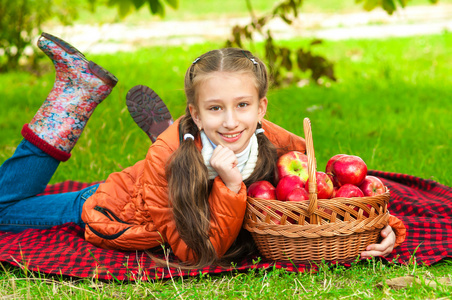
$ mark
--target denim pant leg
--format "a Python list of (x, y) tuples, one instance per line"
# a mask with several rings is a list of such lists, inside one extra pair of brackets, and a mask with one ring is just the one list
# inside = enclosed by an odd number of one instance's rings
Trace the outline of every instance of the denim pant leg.
[(51, 157), (24, 139), (17, 148), (14, 154), (10, 159), (6, 160), (0, 168), (0, 230), (18, 232), (28, 228), (46, 228), (69, 222), (74, 222), (83, 226), (84, 225), (81, 219), (81, 212), (83, 204), (88, 197), (97, 189), (98, 185), (86, 188), (82, 191), (40, 196), (35, 195), (42, 193), (56, 170), (60, 162)]

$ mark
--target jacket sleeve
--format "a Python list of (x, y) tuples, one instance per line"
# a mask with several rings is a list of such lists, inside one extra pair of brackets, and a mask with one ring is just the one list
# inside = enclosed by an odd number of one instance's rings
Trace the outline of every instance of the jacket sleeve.
[(277, 147), (278, 151), (278, 155), (281, 155), (288, 151), (295, 150), (300, 152), (305, 153), (306, 149), (305, 139), (296, 135), (273, 123), (269, 121), (264, 119), (262, 123), (262, 126), (265, 131), (265, 134), (273, 144)]
[(406, 237), (406, 228), (402, 221), (396, 217), (392, 215), (390, 215), (389, 220), (389, 224), (392, 228), (396, 236), (396, 239), (394, 247), (395, 248), (401, 245), (405, 239)]
[(103, 184), (101, 184), (95, 193), (84, 203), (82, 213), (82, 220), (86, 223), (85, 234), (86, 240), (97, 246), (108, 249), (133, 250), (140, 250), (152, 248), (161, 244), (162, 240), (155, 230), (151, 222), (141, 222), (137, 218), (137, 211), (139, 215), (143, 215), (143, 208), (135, 203), (140, 203), (132, 200), (141, 197), (136, 188), (137, 177), (142, 173), (143, 167), (143, 160), (131, 167), (127, 168), (120, 172), (112, 173)]

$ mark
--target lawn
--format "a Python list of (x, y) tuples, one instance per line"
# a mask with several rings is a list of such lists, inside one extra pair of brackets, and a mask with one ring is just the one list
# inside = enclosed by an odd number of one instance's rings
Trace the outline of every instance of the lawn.
[[(360, 156), (367, 162), (369, 169), (374, 169), (409, 174), (438, 181), (448, 186), (452, 186), (452, 177), (445, 166), (451, 149), (452, 126), (450, 120), (451, 55), (452, 34), (446, 33), (440, 35), (386, 40), (351, 40), (325, 43), (317, 48), (318, 53), (323, 53), (333, 61), (339, 81), (327, 87), (311, 84), (302, 88), (294, 86), (270, 90), (269, 95), (268, 119), (297, 134), (303, 135), (302, 122), (304, 116), (312, 120), (314, 145), (319, 169), (323, 169), (328, 158), (338, 153), (346, 153)], [(143, 158), (150, 143), (129, 116), (125, 104), (125, 95), (130, 88), (137, 84), (145, 84), (155, 89), (165, 101), (176, 118), (184, 112), (183, 77), (186, 69), (199, 53), (221, 46), (216, 44), (203, 44), (191, 46), (147, 48), (136, 52), (94, 56), (89, 57), (107, 68), (119, 78), (119, 83), (110, 96), (95, 111), (77, 146), (72, 152), (73, 158), (59, 168), (51, 182), (57, 182), (68, 179), (83, 181), (103, 180), (110, 172), (118, 171)], [(42, 64), (47, 71), (39, 77), (26, 73), (0, 74), (0, 92), (2, 97), (0, 116), (0, 163), (8, 158), (21, 138), (19, 129), (31, 119), (52, 87), (54, 76), (49, 61), (43, 59)], [(286, 42), (289, 47), (299, 46), (307, 41), (301, 40)], [(257, 45), (257, 54), (263, 50)]]
[[(318, 169), (324, 169), (327, 159), (337, 153), (355, 154), (363, 158), (370, 169), (404, 173), (435, 180), (452, 187), (452, 176), (449, 171), (452, 129), (450, 114), (452, 110), (450, 87), (452, 83), (452, 34), (446, 32), (439, 35), (369, 40), (327, 41), (315, 49), (334, 61), (338, 82), (325, 85), (290, 86), (269, 91), (268, 119), (297, 134), (303, 135), (302, 122), (305, 117), (311, 118)], [(380, 288), (376, 285), (388, 278), (414, 274), (424, 279), (451, 276), (451, 261), (445, 261), (430, 267), (409, 265), (393, 265), (374, 260), (357, 264), (351, 268), (335, 267), (322, 267), (318, 273), (293, 274), (278, 270), (263, 272), (233, 273), (220, 276), (201, 276), (196, 278), (129, 284), (115, 282), (107, 283), (86, 279), (82, 280), (32, 274), (7, 265), (0, 273), (0, 297), (15, 298), (87, 298), (110, 299), (147, 298), (260, 298), (264, 299), (285, 298), (362, 298), (371, 299), (394, 298), (452, 298), (451, 286), (440, 285), (435, 289), (424, 283), (400, 290)], [(186, 69), (199, 54), (222, 45), (208, 43), (190, 46), (146, 48), (135, 52), (88, 56), (121, 79), (112, 94), (97, 108), (79, 142), (72, 152), (73, 158), (61, 165), (51, 183), (69, 179), (88, 182), (105, 179), (111, 172), (119, 171), (144, 157), (150, 142), (129, 116), (125, 104), (125, 95), (130, 88), (137, 84), (145, 84), (155, 89), (165, 101), (176, 118), (184, 112), (183, 77)], [(23, 73), (0, 74), (0, 164), (10, 156), (21, 139), (20, 128), (31, 119), (52, 87), (54, 74), (47, 59), (41, 62), (44, 71), (40, 76)], [(292, 48), (307, 44), (306, 39), (283, 42)], [(262, 45), (255, 45), (256, 53), (262, 54)]]

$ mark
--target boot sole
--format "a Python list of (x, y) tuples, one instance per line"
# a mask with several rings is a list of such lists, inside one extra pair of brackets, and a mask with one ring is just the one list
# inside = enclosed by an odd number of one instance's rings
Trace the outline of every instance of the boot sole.
[(133, 119), (138, 126), (154, 141), (158, 135), (164, 131), (173, 120), (171, 115), (167, 107), (161, 98), (149, 87), (142, 85), (137, 85), (129, 90), (126, 96), (126, 102), (128, 110)]
[(70, 44), (59, 38), (50, 34), (44, 32), (40, 35), (43, 37), (54, 42), (65, 51), (70, 54), (78, 56), (88, 63), (88, 67), (91, 72), (97, 77), (103, 81), (108, 85), (113, 88), (117, 84), (118, 80), (116, 77), (104, 68), (91, 61), (88, 61), (83, 53), (76, 48)]

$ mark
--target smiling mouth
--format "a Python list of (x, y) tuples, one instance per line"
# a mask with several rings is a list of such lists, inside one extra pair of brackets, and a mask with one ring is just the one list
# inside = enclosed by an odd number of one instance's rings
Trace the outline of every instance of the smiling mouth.
[(238, 136), (242, 133), (240, 131), (239, 133), (233, 134), (222, 134), (224, 137), (229, 138), (233, 138)]
[(230, 143), (236, 142), (242, 135), (244, 131), (245, 130), (240, 130), (242, 131), (231, 133), (219, 133), (222, 137), (225, 142)]

